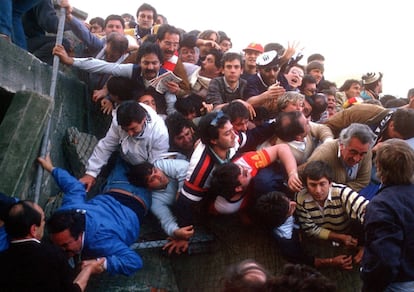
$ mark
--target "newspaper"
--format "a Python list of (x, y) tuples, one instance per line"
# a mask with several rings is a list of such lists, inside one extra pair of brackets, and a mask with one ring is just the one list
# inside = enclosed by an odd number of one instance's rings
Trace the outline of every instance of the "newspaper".
[(178, 83), (182, 81), (182, 79), (174, 74), (173, 72), (169, 71), (167, 71), (167, 72), (157, 77), (150, 81), (150, 86), (154, 87), (158, 93), (164, 94), (168, 89), (166, 83), (171, 81), (174, 82)]

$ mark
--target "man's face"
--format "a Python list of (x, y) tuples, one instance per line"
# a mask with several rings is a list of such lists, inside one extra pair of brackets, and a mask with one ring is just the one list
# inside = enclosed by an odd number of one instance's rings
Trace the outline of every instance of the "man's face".
[(309, 178), (307, 178), (307, 189), (312, 198), (322, 206), (328, 196), (330, 187), (331, 187), (331, 182), (325, 177), (320, 178), (322, 179), (317, 180), (313, 180)]
[(144, 129), (145, 125), (146, 118), (145, 118), (140, 122), (133, 121), (131, 124), (124, 128), (123, 126), (122, 128), (123, 130), (127, 132), (130, 137), (138, 137)]
[(232, 43), (228, 40), (224, 40), (220, 42), (220, 46), (223, 53), (228, 51), (228, 50), (232, 48)]
[(307, 136), (309, 134), (310, 130), (309, 120), (302, 114), (300, 118), (299, 117), (299, 121), (302, 126), (304, 130), (303, 137)]
[(155, 167), (154, 167), (151, 174), (147, 177), (147, 185), (148, 189), (152, 190), (156, 190), (165, 189), (167, 186), (169, 182), (169, 178), (159, 169)]
[(246, 132), (248, 127), (248, 123), (249, 119), (245, 118), (236, 118), (232, 123), (234, 131), (239, 132)]
[(238, 175), (238, 179), (243, 190), (244, 191), (246, 190), (251, 180), (251, 174), (248, 169), (242, 166), (239, 166), (240, 170), (240, 174)]
[(113, 49), (112, 50), (112, 45), (111, 43), (107, 43), (105, 50), (105, 60), (108, 62), (115, 62), (122, 56), (122, 52), (117, 51)]
[(348, 99), (353, 97), (357, 97), (360, 96), (361, 90), (361, 86), (357, 83), (353, 83), (349, 89), (345, 91), (346, 96)]
[(163, 40), (159, 40), (158, 42), (160, 47), (163, 52), (164, 56), (164, 61), (166, 61), (170, 59), (174, 54), (177, 49), (178, 49), (180, 40), (180, 36), (177, 34), (166, 33)]
[(186, 127), (182, 129), (182, 131), (178, 135), (174, 137), (174, 142), (176, 145), (178, 147), (185, 150), (192, 150), (194, 146), (194, 131), (190, 128)]
[(285, 74), (285, 78), (287, 79), (288, 83), (291, 87), (295, 88), (299, 87), (302, 83), (302, 79), (304, 75), (303, 69), (299, 67), (295, 67), (295, 65), (293, 68), (292, 66), (287, 74)]
[(252, 67), (256, 67), (256, 60), (257, 58), (260, 54), (260, 52), (253, 50), (245, 50), (245, 64), (246, 68)]
[(346, 147), (344, 144), (340, 144), (341, 157), (343, 161), (347, 166), (351, 167), (355, 165), (361, 161), (368, 152), (369, 150), (369, 143), (363, 144), (358, 138), (352, 137), (350, 140), (348, 145)]
[(303, 90), (303, 94), (307, 96), (311, 96), (315, 94), (317, 90), (317, 84), (315, 83), (307, 83), (304, 88)]
[(156, 54), (151, 53), (145, 55), (141, 57), (140, 63), (142, 71), (142, 75), (144, 79), (149, 80), (156, 78), (161, 66), (161, 63)]
[(144, 11), (140, 11), (137, 16), (137, 20), (138, 26), (142, 29), (149, 29), (153, 26), (154, 22), (154, 18), (153, 11), (151, 10), (142, 10)]
[(70, 258), (78, 254), (80, 254), (82, 247), (82, 236), (84, 235), (81, 235), (76, 239), (71, 235), (69, 229), (65, 229), (64, 231), (57, 233), (51, 234), (51, 239), (53, 243), (63, 249), (66, 254), (68, 258)]
[(220, 68), (216, 67), (215, 60), (215, 56), (211, 54), (208, 54), (205, 59), (202, 63), (201, 65), (203, 73), (208, 77), (218, 77), (220, 72)]
[(312, 111), (312, 107), (309, 103), (309, 102), (305, 101), (307, 100), (305, 98), (303, 105), (303, 111), (302, 111), (305, 117), (308, 118), (311, 116)]
[(183, 63), (184, 62), (195, 64), (197, 63), (196, 52), (194, 47), (181, 47), (179, 51), (180, 53), (180, 57)]
[(313, 69), (308, 73), (315, 78), (317, 85), (321, 81), (323, 76), (323, 72), (319, 69)]
[(117, 32), (121, 34), (122, 35), (124, 35), (124, 29), (120, 21), (118, 20), (109, 20), (106, 25), (105, 30), (105, 34), (108, 35), (112, 32)]
[(242, 70), (240, 60), (236, 59), (233, 59), (235, 60), (225, 62), (223, 70), (223, 74), (225, 78), (225, 80), (229, 83), (234, 83), (238, 82), (241, 75), (242, 74)]
[(264, 82), (269, 86), (276, 83), (278, 72), (279, 74), (280, 68), (279, 66), (272, 66), (274, 67), (263, 68), (259, 69), (260, 75)]
[(102, 33), (103, 31), (103, 27), (102, 27), (96, 23), (95, 23), (91, 25), (90, 28), (90, 32), (93, 33), (97, 34), (98, 33)]
[(219, 148), (223, 150), (227, 150), (235, 146), (236, 136), (234, 132), (232, 124), (229, 121), (225, 123), (223, 127), (218, 129), (219, 134), (217, 139), (212, 140), (212, 144)]
[(156, 104), (155, 100), (153, 96), (149, 94), (146, 94), (139, 97), (139, 102), (143, 103), (149, 106), (154, 109), (155, 112), (156, 110)]

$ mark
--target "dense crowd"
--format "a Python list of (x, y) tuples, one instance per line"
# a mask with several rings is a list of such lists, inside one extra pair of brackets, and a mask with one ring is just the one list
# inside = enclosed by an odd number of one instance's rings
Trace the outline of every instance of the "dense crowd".
[[(358, 79), (347, 79), (341, 87), (324, 78), (324, 55), (312, 54), (304, 61), (296, 42), (284, 46), (273, 41), (265, 45), (250, 42), (241, 53), (232, 51), (231, 38), (222, 31), (184, 31), (172, 25), (150, 5), (145, 3), (138, 8), (135, 18), (130, 14), (93, 18), (87, 23), (73, 15), (71, 5), (65, 0), (59, 4), (66, 9), (65, 37), (62, 45), (54, 46), (54, 37), (47, 33), (56, 32), (58, 17), (51, 2), (45, 0), (27, 8), (22, 17), (25, 37), (19, 37), (17, 30), (0, 28), (2, 36), (28, 50), (50, 65), (55, 54), (63, 64), (89, 73), (80, 76), (88, 85), (91, 100), (99, 110), (94, 114), (111, 117), (109, 123), (100, 125), (104, 132), (87, 163), (85, 173), (79, 180), (64, 170), (53, 166), (49, 157), (39, 159), (39, 163), (50, 172), (65, 194), (61, 208), (48, 219), (46, 224), (52, 242), (63, 249), (68, 257), (83, 260), (81, 272), (71, 284), (65, 276), (65, 289), (85, 289), (90, 274), (103, 273), (131, 275), (143, 266), (140, 256), (128, 247), (138, 239), (141, 222), (149, 211), (159, 220), (169, 242), (163, 247), (170, 253), (186, 253), (193, 236), (206, 217), (238, 213), (243, 221), (268, 227), (285, 259), (290, 262), (318, 268), (326, 266), (349, 270), (361, 265), (361, 277), (366, 291), (391, 291), (395, 288), (412, 289), (414, 284), (413, 217), (414, 200), (411, 196), (414, 166), (414, 89), (409, 89), (406, 100), (382, 94), (383, 73), (370, 71)], [(28, 201), (12, 202), (5, 195), (2, 214), (9, 237), (2, 241), (5, 251), (0, 258), (9, 261), (24, 248), (21, 243), (40, 244), (45, 218), (40, 206)], [(236, 275), (228, 275), (225, 291), (238, 291), (233, 284), (253, 285), (258, 290), (290, 291), (287, 277), (296, 270), (319, 277), (315, 270), (302, 266), (288, 266), (284, 276), (269, 277), (259, 264), (247, 261), (231, 268)], [(306, 240), (318, 240), (346, 247), (349, 253), (323, 258), (305, 252)], [(87, 201), (87, 195), (111, 160), (111, 168), (99, 194)], [(261, 272), (255, 284), (243, 279), (252, 269), (239, 270), (246, 264)], [(7, 286), (18, 276), (9, 273), (0, 283)], [(332, 291), (336, 288), (328, 282), (321, 291)], [(232, 276), (240, 277), (232, 283)], [(19, 44), (23, 38), (28, 44)]]

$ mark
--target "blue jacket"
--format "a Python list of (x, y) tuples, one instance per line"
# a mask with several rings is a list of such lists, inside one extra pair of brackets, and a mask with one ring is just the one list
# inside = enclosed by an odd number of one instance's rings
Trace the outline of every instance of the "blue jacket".
[(366, 235), (366, 241), (362, 263), (361, 276), (364, 283), (364, 291), (382, 291), (390, 284), (396, 282), (401, 282), (414, 281), (414, 185), (399, 185), (381, 188), (367, 206), (364, 222), (364, 228)]
[(141, 257), (134, 251), (129, 248), (138, 238), (140, 230), (140, 223), (137, 216), (130, 208), (123, 205), (112, 197), (104, 194), (98, 195), (87, 201), (85, 189), (84, 185), (66, 171), (58, 168), (54, 168), (52, 174), (60, 188), (62, 189), (65, 195), (60, 210), (82, 209), (86, 210), (84, 244), (82, 251), (82, 258), (89, 258), (106, 257), (107, 261), (107, 272), (110, 274), (118, 274), (131, 275), (143, 266)]

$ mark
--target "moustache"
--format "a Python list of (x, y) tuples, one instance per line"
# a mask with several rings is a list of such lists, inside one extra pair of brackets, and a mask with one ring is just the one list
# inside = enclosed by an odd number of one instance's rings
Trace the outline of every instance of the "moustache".
[(147, 69), (149, 70), (144, 70), (143, 74), (147, 75), (151, 74), (155, 74), (158, 72), (155, 70), (151, 70)]

